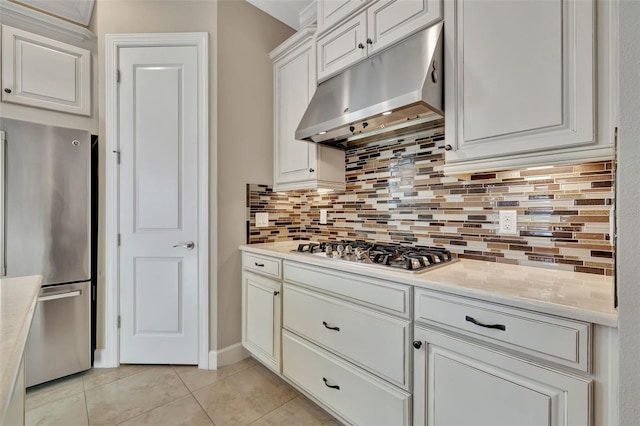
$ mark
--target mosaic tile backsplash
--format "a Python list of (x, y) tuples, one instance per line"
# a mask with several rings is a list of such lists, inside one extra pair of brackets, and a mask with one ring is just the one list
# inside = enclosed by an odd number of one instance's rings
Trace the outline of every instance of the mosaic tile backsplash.
[[(523, 169), (476, 174), (465, 180), (443, 175), (444, 155), (444, 137), (442, 127), (398, 141), (390, 145), (353, 148), (346, 151), (346, 190), (342, 192), (297, 191), (285, 193), (274, 193), (269, 185), (247, 184), (248, 244), (289, 240), (332, 240), (349, 239), (445, 247), (461, 258), (552, 268), (597, 274), (614, 275), (614, 255), (610, 237), (609, 215), (614, 203), (614, 165), (612, 161), (585, 163), (574, 165)], [(518, 235), (506, 236), (498, 234), (498, 215), (500, 210), (516, 210)], [(269, 212), (269, 227), (255, 228), (255, 212)], [(320, 209), (328, 209), (328, 224), (319, 225)]]

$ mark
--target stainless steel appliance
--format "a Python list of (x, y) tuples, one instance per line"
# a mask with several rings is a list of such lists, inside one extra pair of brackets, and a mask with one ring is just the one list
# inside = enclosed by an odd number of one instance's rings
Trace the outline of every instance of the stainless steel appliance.
[(43, 287), (40, 293), (25, 353), (26, 386), (30, 386), (88, 369), (91, 365), (91, 206), (91, 137), (89, 132), (0, 118), (1, 143), (0, 148), (0, 187), (4, 193), (0, 200), (0, 274), (8, 276), (43, 275)]
[(372, 243), (359, 240), (341, 240), (343, 241), (315, 242), (307, 242), (299, 244), (298, 248), (292, 251), (313, 255), (322, 256), (340, 261), (355, 262), (360, 264), (390, 268), (414, 273), (421, 272), (442, 266), (457, 261), (447, 249), (435, 247), (415, 246), (408, 246), (397, 244), (388, 244)]
[(434, 125), (433, 121), (443, 118), (443, 23), (440, 22), (369, 58), (352, 66), (341, 73), (319, 84), (300, 122), (295, 134), (296, 139), (347, 147), (366, 143), (368, 139), (375, 140), (391, 135), (397, 136), (415, 132)]

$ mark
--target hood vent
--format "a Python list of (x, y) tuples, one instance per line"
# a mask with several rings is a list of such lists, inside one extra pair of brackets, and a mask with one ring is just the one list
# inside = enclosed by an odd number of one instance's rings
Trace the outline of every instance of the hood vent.
[(396, 136), (411, 133), (433, 125), (432, 121), (443, 117), (443, 70), (442, 23), (433, 26), (410, 37), (398, 44), (364, 61), (321, 83), (318, 87), (296, 131), (296, 139), (340, 146), (346, 148), (379, 138), (383, 139), (389, 133)]

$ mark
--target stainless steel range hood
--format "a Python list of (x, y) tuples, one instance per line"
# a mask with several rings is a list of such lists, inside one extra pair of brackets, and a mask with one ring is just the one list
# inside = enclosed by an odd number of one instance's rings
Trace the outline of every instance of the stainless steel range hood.
[(383, 138), (389, 134), (404, 134), (416, 131), (443, 116), (443, 48), (442, 33), (443, 23), (441, 22), (368, 59), (321, 83), (318, 87), (295, 133), (297, 139), (346, 147), (357, 144), (363, 139), (371, 140), (376, 134)]

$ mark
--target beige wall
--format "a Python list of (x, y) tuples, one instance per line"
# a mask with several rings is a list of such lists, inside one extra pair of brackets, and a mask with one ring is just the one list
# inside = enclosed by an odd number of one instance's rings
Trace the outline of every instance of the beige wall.
[(267, 54), (293, 33), (292, 29), (276, 21), (244, 1), (221, 1), (218, 10), (219, 35), (218, 44), (218, 201), (218, 234), (219, 238), (218, 257), (218, 348), (223, 348), (241, 341), (241, 319), (240, 254), (236, 248), (245, 242), (245, 204), (247, 183), (273, 183), (273, 87), (272, 64)]
[[(104, 35), (116, 33), (164, 32), (209, 32), (210, 107), (210, 187), (211, 207), (210, 218), (212, 239), (210, 280), (211, 290), (211, 349), (222, 348), (240, 341), (240, 298), (241, 290), (239, 254), (236, 247), (244, 242), (244, 184), (250, 182), (271, 182), (272, 158), (272, 69), (267, 53), (292, 34), (293, 30), (242, 0), (204, 1), (182, 0), (97, 0), (90, 28), (98, 38), (99, 123), (100, 134), (104, 135), (105, 64)], [(98, 272), (99, 298), (104, 301), (104, 253), (100, 250)], [(103, 305), (98, 306), (98, 347), (102, 347)], [(104, 179), (101, 179), (100, 230), (104, 231)], [(104, 140), (101, 149), (100, 177), (104, 177), (105, 163)], [(218, 251), (213, 242), (217, 231), (218, 236)], [(101, 232), (99, 246), (103, 247), (104, 236)], [(217, 98), (215, 79), (216, 72), (219, 91)], [(214, 226), (216, 215), (219, 223), (216, 231)], [(216, 276), (219, 281), (216, 290)], [(217, 202), (217, 211), (213, 208)]]

